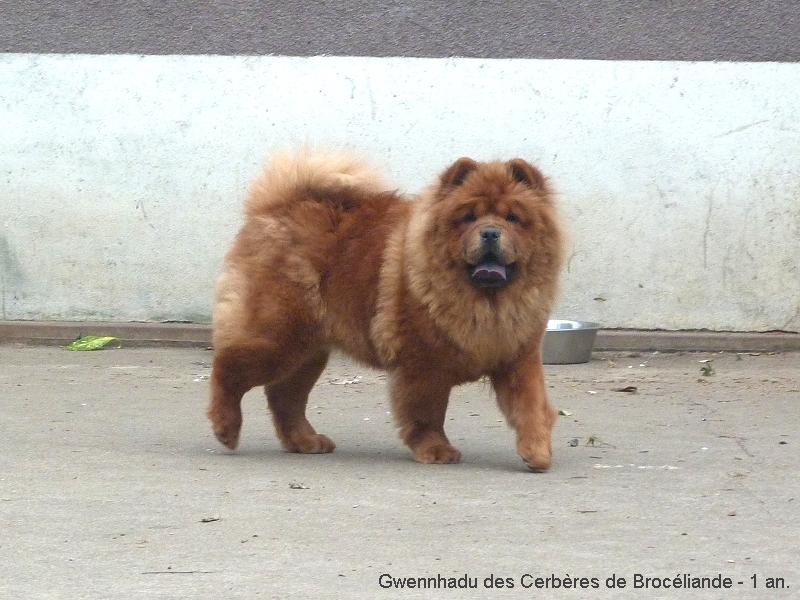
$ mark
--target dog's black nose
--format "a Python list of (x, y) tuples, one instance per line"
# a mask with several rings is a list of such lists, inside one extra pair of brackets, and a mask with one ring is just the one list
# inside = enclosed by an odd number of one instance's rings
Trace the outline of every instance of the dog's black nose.
[(483, 241), (488, 242), (497, 242), (499, 239), (501, 234), (500, 230), (495, 227), (490, 226), (483, 228), (480, 232), (480, 236)]

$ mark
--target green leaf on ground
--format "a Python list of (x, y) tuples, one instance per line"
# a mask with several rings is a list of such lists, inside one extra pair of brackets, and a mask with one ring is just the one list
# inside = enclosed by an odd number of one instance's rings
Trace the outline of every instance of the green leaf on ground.
[(91, 351), (101, 349), (111, 342), (117, 342), (117, 347), (121, 347), (121, 341), (117, 338), (109, 336), (82, 336), (64, 347), (64, 349), (74, 351)]
[(700, 369), (703, 376), (707, 377), (715, 375), (715, 371), (713, 365), (709, 363), (705, 365)]

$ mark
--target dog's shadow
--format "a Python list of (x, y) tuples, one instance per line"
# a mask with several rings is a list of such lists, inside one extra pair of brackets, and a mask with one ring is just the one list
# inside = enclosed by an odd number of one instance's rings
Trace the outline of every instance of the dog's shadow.
[[(470, 477), (476, 474), (485, 472), (533, 474), (510, 447), (506, 452), (498, 451), (487, 452), (485, 448), (473, 449), (460, 446), (464, 454), (460, 462), (451, 464), (422, 464), (413, 460), (410, 451), (401, 446), (393, 447), (386, 445), (360, 445), (356, 447), (339, 445), (334, 452), (325, 454), (303, 454), (284, 451), (275, 441), (260, 444), (252, 440), (231, 451), (221, 446), (211, 449), (217, 460), (231, 466), (238, 462), (248, 465), (269, 465), (271, 469), (311, 469), (324, 468), (328, 470), (335, 469), (339, 472), (349, 470), (364, 472), (395, 470), (405, 475), (412, 473), (419, 475), (434, 473), (438, 476), (447, 475), (458, 477), (468, 473)], [(210, 449), (203, 447), (202, 452), (207, 455)]]

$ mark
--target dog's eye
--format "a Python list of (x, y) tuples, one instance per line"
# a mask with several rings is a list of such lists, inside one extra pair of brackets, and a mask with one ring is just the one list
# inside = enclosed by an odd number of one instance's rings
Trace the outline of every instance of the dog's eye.
[(506, 218), (507, 222), (516, 224), (520, 222), (520, 218), (514, 213), (513, 212), (509, 212)]
[(470, 211), (462, 217), (462, 222), (467, 223), (472, 223), (476, 221), (476, 216), (474, 212)]

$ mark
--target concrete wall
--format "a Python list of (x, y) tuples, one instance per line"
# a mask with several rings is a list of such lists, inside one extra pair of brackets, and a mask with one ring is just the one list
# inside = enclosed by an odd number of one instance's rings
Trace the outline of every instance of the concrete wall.
[(237, 228), (244, 186), (271, 149), (307, 142), (349, 145), (373, 157), (402, 189), (416, 191), (441, 168), (462, 154), (485, 159), (520, 155), (540, 165), (556, 186), (573, 241), (558, 316), (598, 320), (610, 327), (739, 330), (800, 329), (800, 64), (780, 63), (603, 62), (579, 60), (327, 57), (119, 56), (0, 54), (0, 318), (10, 319), (207, 320), (212, 287), (223, 254)]
[(800, 212), (799, 4), (776, 0), (748, 4), (731, 0), (618, 0), (533, 3), (515, 0), (452, 3), (408, 0), (397, 2), (238, 0), (193, 3), (120, 0), (115, 3), (8, 0), (0, 13), (0, 70), (0, 319), (208, 320), (211, 288), (223, 253), (236, 229), (244, 186), (271, 149), (308, 141), (351, 145), (382, 162), (399, 186), (413, 192), (453, 158), (467, 153), (478, 158), (525, 156), (552, 175), (572, 234), (572, 248), (559, 315), (597, 319), (611, 327), (741, 330), (800, 329)]
[(525, 0), (398, 0), (387, 1), (339, 0), (220, 0), (197, 2), (182, 0), (117, 0), (110, 2), (78, 0), (4, 0), (0, 14), (0, 51), (43, 53), (89, 53), (262, 55), (267, 54), (301, 56), (322, 55), (433, 57), (528, 58), (630, 60), (655, 60), (800, 61), (800, 3), (784, 0), (602, 0), (535, 1)]

